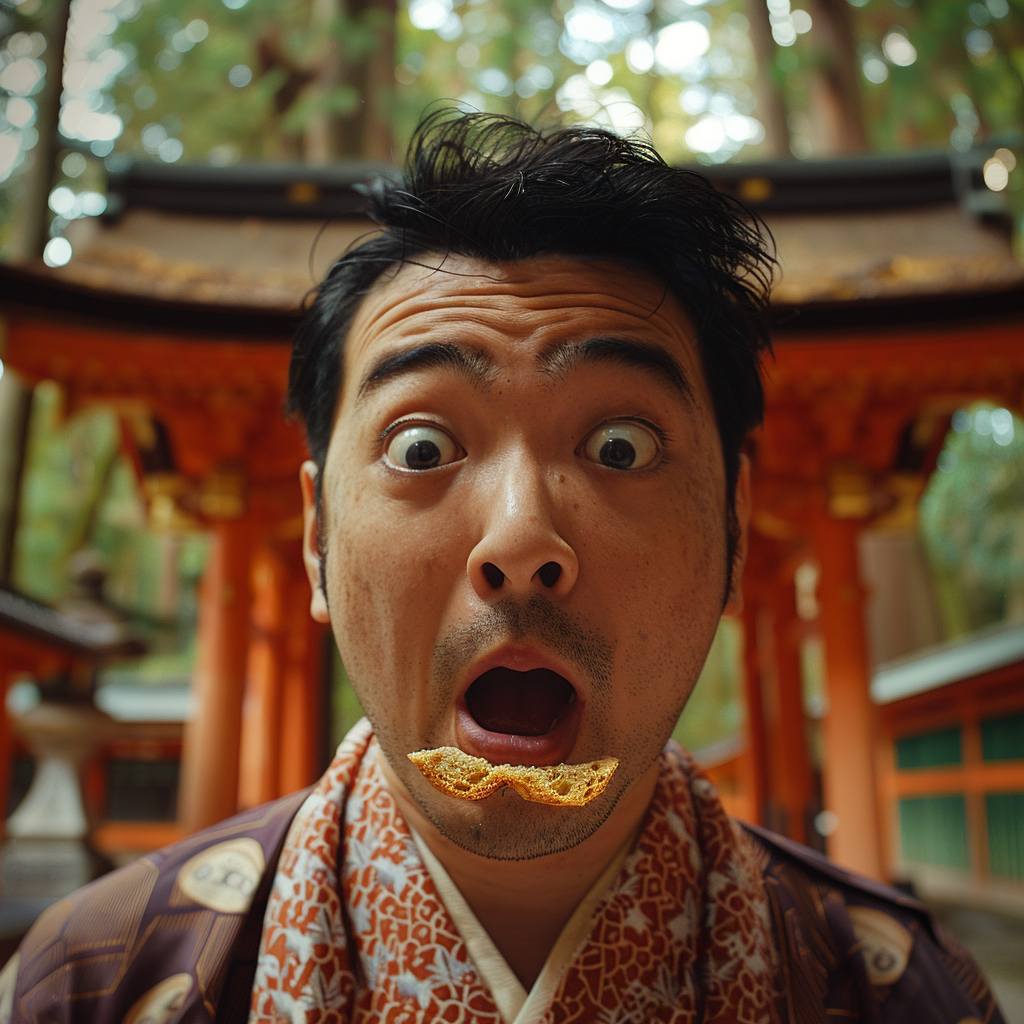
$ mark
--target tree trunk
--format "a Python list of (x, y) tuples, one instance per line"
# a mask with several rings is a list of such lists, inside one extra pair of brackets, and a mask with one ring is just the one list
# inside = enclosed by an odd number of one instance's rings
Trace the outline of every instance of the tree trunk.
[(395, 30), (397, 14), (397, 0), (369, 0), (365, 4), (365, 16), (372, 17), (376, 24), (377, 48), (367, 58), (361, 68), (361, 91), (359, 137), (359, 154), (367, 159), (382, 162), (392, 162), (391, 116), (395, 83)]
[[(325, 50), (318, 63), (310, 88), (321, 97), (327, 96), (343, 82), (341, 54), (338, 41), (331, 31), (332, 21), (342, 13), (340, 0), (313, 0), (311, 8), (311, 22), (325, 38)], [(325, 165), (340, 155), (342, 131), (338, 114), (327, 110), (318, 110), (311, 118), (303, 133), (303, 155), (305, 162), (315, 165)]]
[(792, 156), (790, 147), (791, 139), (783, 90), (772, 74), (775, 52), (775, 45), (771, 32), (768, 9), (765, 0), (748, 0), (747, 7), (751, 39), (755, 54), (756, 66), (756, 84), (758, 103), (758, 113), (765, 129), (764, 148), (770, 158), (783, 158)]
[(0, 435), (5, 438), (4, 451), (0, 458), (0, 557), (0, 586), (10, 589), (19, 516), (29, 423), (32, 406), (32, 392), (11, 369), (7, 368), (0, 378)]
[(64, 57), (69, 13), (71, 0), (53, 0), (46, 31), (47, 47), (45, 54), (45, 84), (38, 101), (36, 125), (38, 137), (31, 167), (27, 175), (21, 240), (16, 257), (16, 262), (27, 262), (40, 259), (49, 237), (48, 201), (54, 176), (54, 165), (57, 152), (57, 135), (63, 85)]
[(812, 37), (816, 45), (817, 63), (812, 80), (812, 123), (817, 119), (816, 148), (823, 156), (863, 152), (869, 148), (859, 88), (859, 66), (853, 29), (847, 0), (810, 0), (809, 5), (813, 18)]
[(355, 108), (346, 114), (322, 109), (314, 115), (304, 133), (304, 156), (309, 163), (324, 164), (339, 158), (360, 158), (385, 162), (391, 161), (390, 109), (394, 82), (395, 22), (397, 15), (397, 0), (353, 0), (345, 6), (344, 0), (314, 0), (312, 19), (327, 33), (333, 20), (342, 14), (359, 25), (372, 28), (377, 43), (371, 52), (345, 51), (344, 45), (332, 37), (318, 66), (312, 87), (324, 98), (338, 88), (347, 86), (355, 90), (357, 97)]

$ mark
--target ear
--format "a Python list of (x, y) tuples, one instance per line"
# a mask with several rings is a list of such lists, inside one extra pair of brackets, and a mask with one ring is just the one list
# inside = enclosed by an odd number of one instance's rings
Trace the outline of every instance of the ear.
[(729, 596), (724, 609), (725, 614), (738, 615), (743, 609), (741, 579), (747, 555), (751, 506), (750, 460), (745, 454), (741, 454), (735, 493), (734, 508), (735, 520), (738, 531), (737, 543), (731, 573)]
[(328, 605), (324, 591), (325, 581), (321, 580), (321, 558), (319, 540), (320, 525), (318, 521), (315, 500), (315, 485), (318, 471), (314, 462), (307, 460), (302, 465), (300, 472), (300, 485), (303, 502), (303, 560), (312, 592), (311, 596), (310, 613), (313, 619), (324, 624), (330, 621)]

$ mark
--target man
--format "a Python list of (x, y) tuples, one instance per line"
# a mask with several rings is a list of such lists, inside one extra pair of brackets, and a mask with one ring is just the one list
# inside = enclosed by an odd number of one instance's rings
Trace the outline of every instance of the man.
[[(370, 197), (381, 232), (341, 258), (319, 291), (294, 344), (289, 403), (305, 422), (312, 456), (301, 472), (313, 616), (330, 624), (368, 720), (354, 728), (314, 791), (250, 813), (143, 860), (69, 898), (41, 918), (8, 971), (11, 1019), (477, 1022), (597, 1021), (756, 1022), (1002, 1020), (976, 967), (914, 900), (847, 874), (789, 842), (729, 820), (709, 782), (668, 737), (698, 677), (723, 609), (737, 606), (750, 500), (742, 442), (763, 414), (758, 355), (768, 348), (765, 313), (772, 261), (745, 213), (698, 176), (668, 168), (649, 147), (588, 128), (539, 133), (507, 118), (438, 115), (417, 133), (404, 182), (380, 187)], [(506, 764), (539, 786), (617, 759), (605, 789), (575, 806), (527, 799), (508, 786), (474, 801), (437, 789), (407, 755), (444, 748), (470, 755), (466, 791)]]

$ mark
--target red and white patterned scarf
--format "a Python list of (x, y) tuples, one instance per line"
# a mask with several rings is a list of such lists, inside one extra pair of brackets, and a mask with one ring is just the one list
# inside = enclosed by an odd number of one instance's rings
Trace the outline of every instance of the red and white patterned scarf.
[[(363, 720), (347, 735), (327, 773), (296, 816), (281, 856), (265, 916), (263, 934), (249, 1024), (336, 1024), (371, 1021), (467, 1024), (505, 1024), (442, 901), (385, 783), (370, 726)], [(765, 896), (750, 843), (724, 812), (712, 784), (675, 744), (663, 751), (658, 784), (643, 827), (619, 875), (595, 911), (589, 936), (577, 951), (542, 1018), (544, 1023), (672, 1021), (676, 1024), (774, 1024), (777, 967)]]

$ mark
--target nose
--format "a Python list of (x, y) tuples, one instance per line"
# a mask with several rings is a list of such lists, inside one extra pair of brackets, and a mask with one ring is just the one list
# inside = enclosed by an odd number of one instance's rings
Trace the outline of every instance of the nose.
[(579, 568), (576, 553), (558, 531), (553, 515), (553, 499), (547, 472), (541, 467), (528, 465), (522, 460), (510, 459), (484, 499), (484, 533), (469, 555), (467, 569), (471, 583), (479, 596), (486, 601), (505, 596), (526, 597), (534, 593), (544, 593), (552, 597), (563, 597), (570, 592), (575, 583)]

